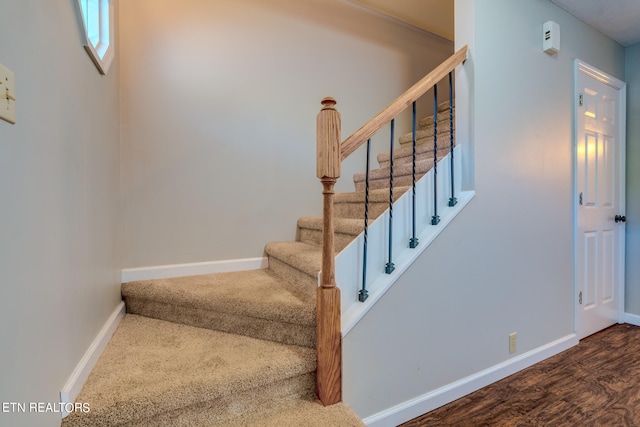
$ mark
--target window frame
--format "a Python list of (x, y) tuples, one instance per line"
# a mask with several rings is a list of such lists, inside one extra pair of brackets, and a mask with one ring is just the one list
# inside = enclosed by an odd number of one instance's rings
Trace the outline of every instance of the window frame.
[(114, 8), (111, 0), (77, 0), (78, 7), (83, 25), (83, 41), (85, 49), (100, 73), (105, 76), (109, 70), (115, 54), (114, 37)]

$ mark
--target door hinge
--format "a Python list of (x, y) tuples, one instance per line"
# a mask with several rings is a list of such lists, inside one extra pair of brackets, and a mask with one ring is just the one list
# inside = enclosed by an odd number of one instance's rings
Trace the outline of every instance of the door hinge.
[(583, 293), (584, 292), (580, 291), (578, 297), (578, 301), (581, 306), (583, 303)]
[(579, 96), (579, 106), (583, 106), (584, 101), (583, 97), (583, 93), (580, 93)]
[(579, 203), (582, 207), (583, 203), (583, 195), (582, 191), (579, 195)]

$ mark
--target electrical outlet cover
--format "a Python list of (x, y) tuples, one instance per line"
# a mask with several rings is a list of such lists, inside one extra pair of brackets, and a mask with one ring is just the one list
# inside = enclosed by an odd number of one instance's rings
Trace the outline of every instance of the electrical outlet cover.
[(15, 99), (15, 82), (14, 73), (1, 64), (0, 65), (0, 118), (10, 123), (15, 124), (16, 122)]
[(512, 353), (516, 352), (517, 350), (517, 333), (514, 332), (514, 333), (509, 334), (509, 352)]

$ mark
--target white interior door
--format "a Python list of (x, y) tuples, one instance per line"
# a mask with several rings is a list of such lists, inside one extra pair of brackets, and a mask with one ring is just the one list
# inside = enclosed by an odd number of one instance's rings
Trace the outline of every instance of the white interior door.
[(626, 88), (624, 83), (580, 61), (576, 61), (576, 165), (576, 217), (575, 266), (577, 295), (576, 314), (576, 332), (580, 339), (618, 322), (623, 312), (624, 282), (624, 222), (625, 108)]

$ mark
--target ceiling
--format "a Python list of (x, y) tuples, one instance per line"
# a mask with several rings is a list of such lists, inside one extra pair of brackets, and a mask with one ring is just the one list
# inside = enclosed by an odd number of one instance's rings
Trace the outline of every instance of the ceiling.
[[(615, 40), (623, 46), (629, 46), (640, 42), (640, 0), (549, 0), (553, 3)], [(404, 21), (449, 40), (454, 40), (454, 0), (351, 0), (353, 1)]]
[(601, 32), (615, 40), (623, 46), (629, 46), (640, 42), (640, 0), (551, 0), (551, 2), (559, 6), (578, 18), (597, 29)]
[(376, 10), (384, 14), (389, 15), (444, 38), (448, 40), (454, 40), (454, 0), (351, 0), (354, 2)]

